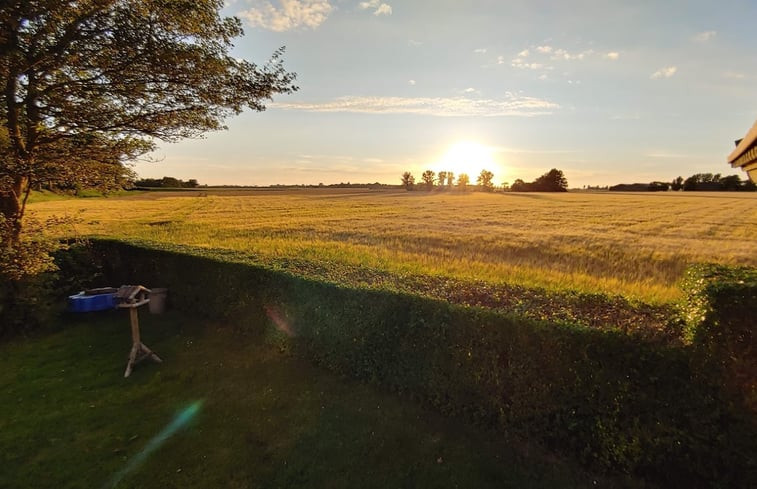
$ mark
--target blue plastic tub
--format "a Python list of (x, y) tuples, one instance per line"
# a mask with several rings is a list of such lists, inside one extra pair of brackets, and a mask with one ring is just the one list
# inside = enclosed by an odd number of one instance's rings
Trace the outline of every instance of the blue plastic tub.
[(112, 309), (117, 306), (115, 289), (113, 292), (95, 293), (84, 291), (68, 297), (69, 312), (88, 312)]

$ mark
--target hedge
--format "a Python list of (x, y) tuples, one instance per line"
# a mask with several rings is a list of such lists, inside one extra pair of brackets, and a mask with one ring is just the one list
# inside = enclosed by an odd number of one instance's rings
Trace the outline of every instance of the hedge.
[(414, 295), (366, 288), (351, 288), (304, 278), (246, 263), (243, 255), (216, 251), (103, 240), (92, 242), (86, 265), (96, 264), (102, 277), (97, 285), (135, 283), (168, 288), (170, 304), (183, 312), (225, 322), (242, 331), (281, 342), (282, 346), (336, 372), (369, 381), (424, 402), (444, 413), (476, 421), (508, 436), (527, 437), (598, 470), (630, 473), (664, 485), (687, 487), (745, 487), (756, 480), (757, 429), (753, 416), (712, 370), (694, 345), (674, 347), (638, 341), (619, 332), (594, 330), (568, 324), (551, 324), (473, 307), (464, 307)]
[(681, 309), (685, 323), (684, 332), (686, 341), (694, 346), (703, 368), (711, 370), (726, 380), (726, 385), (735, 395), (740, 396), (751, 411), (757, 415), (757, 330), (757, 269), (748, 267), (727, 267), (720, 265), (704, 264), (688, 268), (682, 284), (686, 297)]

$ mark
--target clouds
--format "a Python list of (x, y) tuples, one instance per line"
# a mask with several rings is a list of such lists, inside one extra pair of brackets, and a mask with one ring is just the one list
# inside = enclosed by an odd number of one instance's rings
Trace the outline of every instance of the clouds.
[(692, 37), (692, 41), (702, 43), (704, 43), (714, 39), (717, 34), (717, 32), (713, 30), (709, 31), (706, 31), (698, 33)]
[[(315, 29), (323, 23), (335, 9), (330, 0), (276, 0), (272, 3), (268, 0), (247, 0), (253, 6), (236, 14), (253, 27), (258, 27), (276, 32), (282, 32), (300, 28)], [(383, 3), (379, 0), (367, 0), (359, 3), (358, 7), (362, 10), (371, 10), (374, 16), (387, 16), (392, 14), (392, 7), (388, 3)], [(235, 4), (237, 0), (226, 0), (228, 5)]]
[(551, 114), (561, 106), (548, 100), (508, 93), (501, 99), (474, 99), (466, 97), (376, 97), (350, 96), (340, 97), (327, 102), (313, 103), (307, 102), (273, 103), (269, 107), (287, 110), (295, 110), (315, 112), (339, 112), (377, 114), (409, 114), (442, 117), (500, 117), (505, 116), (528, 117)]
[(369, 0), (367, 1), (360, 2), (359, 7), (364, 10), (373, 10), (373, 15), (377, 16), (384, 15), (392, 15), (392, 8), (389, 4), (383, 3), (379, 0)]
[(277, 2), (280, 7), (276, 7), (268, 1), (255, 0), (253, 7), (237, 14), (252, 27), (258, 27), (277, 32), (281, 32), (303, 27), (314, 29), (325, 21), (334, 8), (327, 0), (281, 0)]
[(533, 45), (517, 53), (516, 57), (512, 59), (510, 64), (513, 68), (525, 70), (533, 70), (542, 71), (539, 79), (547, 79), (544, 72), (554, 70), (556, 63), (587, 60), (591, 58), (599, 58), (614, 61), (620, 59), (620, 53), (616, 51), (604, 52), (599, 52), (592, 49), (587, 49), (579, 51), (572, 51), (547, 44), (541, 45)]
[(650, 79), (656, 80), (657, 79), (665, 79), (670, 78), (675, 75), (678, 69), (676, 66), (669, 66), (660, 69), (656, 71), (651, 75), (650, 74)]

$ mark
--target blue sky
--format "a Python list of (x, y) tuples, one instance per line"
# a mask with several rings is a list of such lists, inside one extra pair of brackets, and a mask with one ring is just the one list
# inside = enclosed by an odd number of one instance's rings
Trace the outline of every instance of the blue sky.
[(667, 180), (700, 172), (737, 173), (724, 162), (736, 139), (742, 137), (757, 118), (757, 28), (757, 1), (558, 1), (228, 0), (224, 13), (242, 18), (246, 35), (238, 40), (233, 55), (262, 64), (278, 46), (286, 46), (285, 67), (298, 73), (299, 92), (275, 98), (262, 113), (248, 112), (227, 120), (228, 130), (209, 134), (203, 139), (160, 145), (153, 163), (138, 162), (135, 169), (143, 177), (173, 176), (209, 184), (307, 184), (347, 182), (398, 183), (403, 170), (419, 175), (426, 169), (469, 173), (473, 181), (483, 167), (495, 173), (495, 183), (534, 179), (554, 167), (563, 170), (572, 187)]

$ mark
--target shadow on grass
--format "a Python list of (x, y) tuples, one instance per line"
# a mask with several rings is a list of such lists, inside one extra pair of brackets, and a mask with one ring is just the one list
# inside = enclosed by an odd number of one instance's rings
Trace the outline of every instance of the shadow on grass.
[[(60, 331), (45, 336), (0, 345), (0, 467), (0, 487), (106, 487), (133, 488), (206, 487), (582, 487), (593, 486), (594, 478), (523, 443), (509, 444), (498, 437), (428, 411), (406, 400), (318, 369), (306, 361), (283, 354), (275, 346), (173, 313), (157, 316), (140, 313), (143, 341), (164, 359), (164, 364), (141, 363), (129, 379), (122, 378), (130, 343), (128, 316), (123, 310), (67, 317), (60, 325)], [(130, 472), (122, 472), (183, 408), (198, 400), (204, 403), (197, 416)], [(602, 486), (639, 486), (628, 481), (602, 481)], [(121, 473), (123, 477), (115, 487), (113, 478)]]

